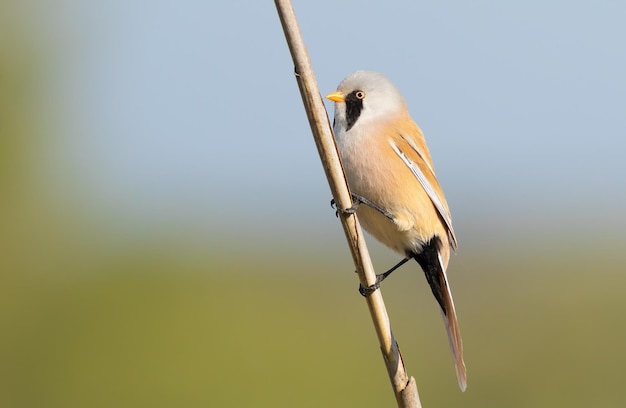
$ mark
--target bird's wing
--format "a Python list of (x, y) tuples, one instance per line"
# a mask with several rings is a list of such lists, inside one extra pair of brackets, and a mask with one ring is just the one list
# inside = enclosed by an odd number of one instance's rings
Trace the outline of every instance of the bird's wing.
[[(417, 179), (429, 197), (445, 224), (452, 248), (457, 249), (457, 240), (452, 225), (451, 215), (442, 194), (439, 186), (435, 189), (429, 179), (430, 178), (437, 183), (433, 168), (430, 162), (430, 157), (426, 148), (421, 148), (412, 138), (401, 135), (401, 138), (410, 146), (410, 150), (406, 151), (402, 150), (395, 141), (391, 140), (391, 146), (394, 151), (408, 167)], [(422, 162), (428, 175), (424, 173), (416, 161)], [(421, 139), (423, 142), (423, 137), (419, 128), (415, 125)], [(413, 160), (410, 156), (418, 155)]]

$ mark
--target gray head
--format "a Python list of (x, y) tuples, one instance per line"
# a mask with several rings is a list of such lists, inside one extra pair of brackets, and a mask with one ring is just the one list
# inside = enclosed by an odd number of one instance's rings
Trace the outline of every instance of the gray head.
[(330, 94), (326, 97), (335, 102), (335, 126), (344, 131), (348, 131), (357, 124), (361, 126), (373, 120), (389, 118), (399, 114), (406, 110), (406, 105), (403, 97), (393, 83), (381, 73), (368, 71), (358, 71), (346, 77), (339, 85), (336, 92)]

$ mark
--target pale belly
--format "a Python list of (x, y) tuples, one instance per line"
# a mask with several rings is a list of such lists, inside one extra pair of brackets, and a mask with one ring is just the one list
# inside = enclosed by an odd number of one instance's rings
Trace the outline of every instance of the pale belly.
[(433, 228), (437, 227), (428, 222), (429, 217), (428, 211), (434, 211), (431, 202), (417, 181), (400, 160), (393, 160), (393, 156), (388, 160), (370, 157), (362, 153), (368, 149), (359, 149), (358, 145), (345, 145), (339, 147), (342, 154), (342, 160), (351, 192), (365, 198), (393, 215), (394, 222), (376, 210), (362, 203), (357, 212), (359, 220), (366, 231), (383, 244), (403, 256), (408, 252), (419, 252), (424, 244), (431, 239)]

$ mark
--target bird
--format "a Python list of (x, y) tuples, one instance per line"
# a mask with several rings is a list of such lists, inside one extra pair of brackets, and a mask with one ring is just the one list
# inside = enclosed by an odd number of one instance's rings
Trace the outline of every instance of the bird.
[(417, 261), (423, 272), (441, 311), (455, 365), (458, 384), (463, 392), (467, 386), (467, 377), (461, 336), (452, 295), (446, 273), (451, 251), (456, 249), (457, 241), (452, 225), (450, 211), (441, 187), (436, 177), (430, 153), (421, 130), (411, 117), (404, 99), (397, 87), (383, 74), (370, 71), (357, 71), (347, 76), (338, 86), (336, 91), (325, 96), (335, 103), (333, 129), (338, 150), (354, 203), (352, 209), (345, 209), (347, 213), (355, 212), (362, 226), (376, 239), (405, 258), (387, 273), (391, 272), (411, 258)]

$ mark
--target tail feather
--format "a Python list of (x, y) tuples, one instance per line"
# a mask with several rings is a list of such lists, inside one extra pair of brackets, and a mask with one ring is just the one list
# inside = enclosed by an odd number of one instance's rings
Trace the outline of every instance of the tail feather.
[(466, 369), (463, 357), (463, 347), (454, 304), (452, 296), (443, 265), (440, 256), (438, 258), (441, 269), (440, 279), (441, 283), (443, 299), (444, 299), (445, 309), (441, 309), (443, 319), (445, 324), (451, 351), (454, 359), (458, 383), (461, 390), (465, 391), (467, 387), (467, 380)]
[(466, 369), (463, 357), (463, 346), (452, 296), (445, 272), (445, 267), (439, 249), (440, 242), (438, 238), (434, 238), (424, 246), (419, 254), (414, 253), (410, 254), (420, 265), (424, 272), (434, 296), (439, 304), (446, 329), (451, 351), (454, 359), (458, 383), (461, 390), (465, 392), (467, 385)]

